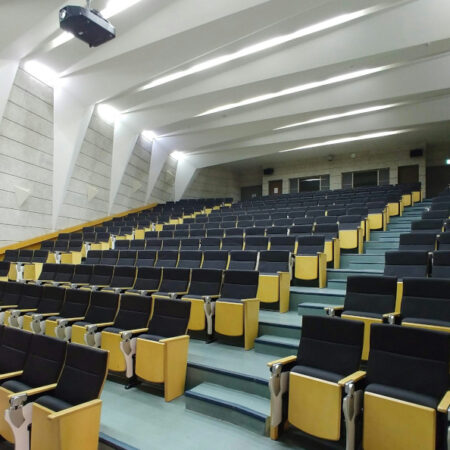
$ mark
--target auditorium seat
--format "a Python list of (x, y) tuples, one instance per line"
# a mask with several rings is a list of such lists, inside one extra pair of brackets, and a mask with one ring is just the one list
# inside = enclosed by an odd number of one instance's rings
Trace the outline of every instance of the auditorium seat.
[[(69, 330), (70, 326), (69, 324), (65, 325), (64, 334), (67, 337), (70, 333), (70, 341), (80, 344), (86, 344), (85, 338), (85, 334), (97, 329), (113, 325), (119, 308), (120, 295), (115, 293), (98, 291), (94, 291), (91, 295), (90, 303), (85, 316), (83, 320), (75, 321), (71, 326), (71, 330)], [(60, 337), (64, 331), (59, 329), (63, 327), (60, 322), (58, 325), (57, 336)]]
[(203, 255), (201, 251), (197, 250), (191, 251), (179, 251), (179, 258), (178, 263), (176, 267), (181, 268), (193, 269), (201, 267)]
[(446, 278), (450, 279), (450, 251), (440, 250), (434, 252), (432, 258), (432, 263), (431, 276), (434, 278)]
[(198, 229), (192, 229), (191, 227), (190, 232), (190, 238), (200, 238), (198, 239), (205, 238), (206, 236), (206, 230), (202, 229), (204, 228)]
[(87, 255), (83, 263), (93, 265), (100, 264), (100, 262), (102, 258), (102, 251), (100, 250), (90, 250)]
[(399, 251), (408, 250), (429, 251), (430, 252), (434, 251), (436, 247), (436, 235), (429, 233), (408, 233), (400, 235), (399, 247)]
[(338, 238), (339, 234), (339, 227), (337, 223), (326, 223), (322, 224), (317, 224), (315, 228), (314, 235), (319, 236), (323, 236), (325, 239), (325, 245), (324, 250), (326, 255), (327, 261), (327, 265), (329, 265), (336, 269), (340, 268), (340, 243)]
[(144, 267), (138, 267), (137, 274), (133, 289), (129, 289), (125, 292), (129, 293), (133, 293), (143, 295), (150, 295), (158, 290), (159, 286), (161, 282), (162, 268)]
[(357, 408), (361, 394), (358, 382), (364, 376), (364, 372), (359, 371), (363, 341), (364, 325), (360, 322), (327, 317), (303, 316), (302, 333), (297, 355), (286, 357), (269, 363), (271, 374), (269, 384), (271, 399), (270, 437), (277, 440), (282, 425), (286, 423), (314, 437), (328, 441), (338, 441), (347, 439), (347, 449), (354, 449)]
[(96, 290), (104, 287), (108, 287), (110, 284), (113, 276), (114, 270), (114, 266), (108, 265), (94, 265), (91, 277), (89, 281), (89, 285), (84, 285), (81, 289), (87, 289)]
[(319, 287), (324, 288), (327, 282), (327, 257), (325, 253), (325, 236), (308, 236), (298, 237), (297, 242), (297, 252), (295, 256), (295, 278), (305, 283), (310, 283), (317, 284)]
[(226, 270), (228, 266), (229, 262), (229, 252), (219, 250), (215, 251), (211, 250), (203, 251), (203, 258), (202, 269), (211, 269)]
[(417, 232), (421, 233), (425, 233), (438, 234), (444, 231), (443, 226), (444, 224), (442, 219), (429, 219), (425, 220), (412, 221), (411, 225), (411, 229), (413, 233)]
[[(68, 323), (78, 321), (84, 319), (88, 307), (90, 302), (91, 292), (74, 289), (67, 289), (61, 311), (58, 315), (48, 317), (45, 321), (40, 322), (36, 321), (32, 322), (33, 331), (38, 334), (45, 334), (52, 337), (58, 337), (63, 340), (70, 340), (70, 334), (66, 335), (65, 332), (65, 327)], [(62, 325), (58, 331), (57, 329), (58, 325)]]
[(361, 217), (362, 216), (352, 215), (350, 216), (341, 216), (338, 218), (339, 224), (339, 234), (340, 248), (345, 250), (354, 251), (358, 253), (363, 253), (363, 245), (364, 231), (362, 227), (363, 221)]
[(53, 281), (55, 277), (56, 271), (58, 268), (58, 264), (54, 263), (46, 263), (44, 264), (43, 265), (42, 270), (37, 280), (36, 279), (36, 284), (49, 283)]
[(10, 269), (10, 263), (5, 261), (0, 261), (0, 281), (8, 281), (8, 276)]
[(73, 275), (71, 279), (64, 282), (58, 283), (54, 282), (53, 284), (62, 286), (63, 287), (78, 287), (85, 286), (89, 285), (90, 280), (91, 280), (94, 269), (93, 265), (84, 264), (82, 265), (78, 265), (74, 266), (74, 270)]
[(269, 241), (269, 237), (259, 236), (246, 236), (244, 249), (247, 251), (248, 250), (260, 251), (267, 250)]
[(230, 338), (235, 338), (243, 343), (246, 350), (253, 348), (258, 331), (259, 301), (256, 297), (258, 289), (258, 281), (259, 275), (257, 271), (229, 270), (224, 273), (224, 279), (220, 298), (216, 300), (215, 323), (215, 330), (216, 336)]
[(56, 285), (63, 284), (68, 284), (72, 282), (75, 273), (75, 269), (81, 265), (61, 264), (57, 264), (56, 269), (53, 280), (52, 279), (52, 284)]
[(265, 227), (255, 226), (256, 227), (251, 227), (245, 228), (245, 232), (246, 238), (249, 236), (265, 236)]
[(154, 267), (156, 259), (157, 259), (157, 253), (156, 251), (148, 250), (139, 250), (137, 254), (136, 264), (135, 262), (136, 267)]
[(64, 303), (66, 293), (66, 289), (52, 286), (45, 286), (42, 290), (42, 296), (35, 312), (27, 312), (17, 318), (17, 323), (18, 327), (28, 331), (38, 332), (40, 335), (41, 327), (41, 323), (45, 323), (45, 319), (52, 316), (59, 315)]
[(23, 370), (28, 352), (31, 341), (32, 335), (31, 333), (27, 333), (15, 328), (7, 327), (0, 325), (0, 374), (2, 378), (7, 374), (11, 375), (15, 373), (18, 375)]
[(229, 237), (243, 237), (244, 235), (244, 228), (229, 228), (225, 230), (225, 234), (226, 238)]
[(235, 236), (233, 237), (223, 237), (222, 242), (221, 249), (226, 251), (241, 250), (243, 249), (244, 241), (243, 237)]
[(174, 299), (178, 297), (187, 293), (190, 279), (190, 269), (178, 268), (163, 268), (162, 275), (162, 279), (158, 291), (152, 294), (152, 298)]
[(200, 239), (200, 248), (202, 251), (219, 250), (220, 250), (221, 244), (221, 239), (217, 237), (209, 237), (205, 238)]
[(222, 280), (222, 271), (213, 269), (192, 269), (191, 280), (188, 293), (182, 297), (182, 300), (191, 302), (190, 318), (188, 328), (191, 331), (205, 333), (207, 340), (211, 338), (213, 331), (213, 318), (215, 307), (215, 301), (220, 295)]
[(422, 219), (425, 220), (430, 220), (435, 219), (447, 221), (449, 219), (450, 215), (450, 208), (445, 208), (447, 209), (438, 210), (426, 211), (422, 213)]
[(166, 251), (168, 250), (177, 251), (178, 253), (180, 246), (180, 239), (164, 239), (162, 245), (162, 250)]
[(279, 251), (273, 250), (271, 251), (261, 251), (259, 254), (259, 262), (258, 266), (259, 276), (258, 289), (257, 298), (261, 301), (261, 306), (266, 305), (272, 306), (277, 304), (280, 313), (286, 313), (289, 309), (289, 301), (290, 291), (289, 293), (291, 274), (291, 254), (287, 251)]
[(159, 267), (163, 268), (170, 267), (176, 267), (178, 262), (179, 255), (177, 250), (160, 250), (161, 251), (158, 251), (157, 261), (156, 259), (155, 267)]
[(326, 308), (327, 313), (331, 316), (337, 316), (347, 319), (360, 321), (364, 323), (364, 342), (362, 354), (362, 359), (367, 360), (369, 355), (370, 339), (370, 328), (372, 323), (382, 323), (383, 319), (387, 319), (389, 315), (399, 311), (401, 307), (397, 301), (397, 278), (384, 276), (349, 276), (347, 279), (347, 287), (344, 304), (343, 306), (331, 306)]
[(19, 292), (18, 303), (14, 307), (10, 308), (6, 305), (2, 305), (0, 315), (3, 319), (2, 324), (21, 328), (22, 326), (23, 315), (27, 312), (34, 312), (36, 311), (42, 296), (43, 287), (38, 285), (30, 284), (24, 284)]
[(425, 330), (383, 325), (373, 325), (371, 332), (371, 346), (366, 378), (367, 384), (364, 394), (363, 425), (363, 449), (368, 450), (376, 450), (388, 448), (399, 450), (409, 450), (413, 448), (423, 450), (443, 450), (447, 448), (447, 417), (450, 400), (448, 389), (448, 373), (450, 354), (450, 334)]
[(450, 299), (448, 294), (450, 291), (450, 279), (428, 278), (430, 279), (418, 278), (405, 278), (403, 281), (403, 296), (401, 304), (400, 312), (392, 315), (388, 318), (390, 323), (398, 323), (404, 326), (423, 328), (441, 331), (450, 332)]
[(129, 249), (131, 240), (117, 240), (115, 243), (115, 249), (121, 251)]
[(118, 266), (134, 266), (136, 261), (137, 255), (137, 250), (120, 250), (119, 254), (119, 258), (116, 264)]
[(282, 250), (292, 252), (290, 253), (295, 254), (297, 250), (297, 242), (295, 236), (270, 236), (269, 241), (269, 250)]
[(228, 266), (227, 270), (256, 270), (258, 261), (258, 252), (249, 250), (245, 251), (240, 251), (236, 250), (230, 252), (230, 257)]
[(438, 250), (450, 250), (450, 230), (449, 232), (445, 232), (441, 233), (437, 236), (437, 240)]
[(146, 242), (146, 250), (158, 251), (161, 250), (162, 242), (162, 240), (158, 239), (147, 239)]
[(101, 289), (102, 291), (109, 292), (120, 293), (128, 289), (132, 289), (134, 285), (136, 277), (137, 269), (133, 266), (116, 266), (114, 269), (113, 276), (108, 286)]
[(187, 238), (181, 240), (180, 249), (182, 251), (189, 251), (198, 250), (200, 247), (200, 240), (196, 238)]
[[(63, 369), (55, 388), (47, 391), (42, 395), (35, 399), (32, 408), (32, 422), (31, 449), (62, 450), (75, 450), (82, 443), (84, 449), (96, 449), (98, 445), (102, 403), (100, 396), (103, 388), (107, 373), (108, 353), (101, 350), (89, 348), (69, 343), (67, 350), (67, 354)], [(74, 389), (74, 379), (76, 383)]]
[[(67, 344), (62, 341), (42, 335), (32, 335), (31, 341), (25, 363), (22, 371), (2, 377), (0, 388), (0, 412), (9, 409), (10, 403), (10, 398), (17, 393), (34, 395), (39, 394), (48, 390), (55, 388), (63, 366), (66, 355), (66, 350)], [(4, 414), (0, 414), (0, 435), (9, 442), (14, 442), (14, 436), (10, 426), (6, 421)]]
[(400, 279), (407, 277), (427, 277), (429, 270), (429, 256), (427, 251), (388, 251), (385, 255), (385, 264), (384, 275), (395, 276)]

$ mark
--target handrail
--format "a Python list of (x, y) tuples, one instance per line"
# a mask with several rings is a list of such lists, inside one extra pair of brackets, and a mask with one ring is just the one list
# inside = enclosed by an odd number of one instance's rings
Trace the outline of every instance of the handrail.
[(134, 213), (153, 208), (159, 204), (156, 203), (152, 203), (147, 205), (105, 217), (71, 227), (43, 235), (35, 237), (26, 241), (22, 241), (0, 248), (0, 259), (2, 258), (7, 250), (27, 249), (35, 246), (44, 241), (57, 238), (60, 233), (70, 233), (79, 231), (85, 227), (98, 225), (114, 218), (121, 217)]

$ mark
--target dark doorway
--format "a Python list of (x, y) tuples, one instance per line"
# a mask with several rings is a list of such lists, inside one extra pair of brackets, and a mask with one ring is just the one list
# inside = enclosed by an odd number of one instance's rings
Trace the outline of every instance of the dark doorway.
[(366, 171), (354, 172), (353, 177), (353, 186), (354, 188), (358, 187), (369, 186), (377, 186), (378, 184), (378, 172), (377, 170), (374, 170), (370, 171)]
[(271, 180), (273, 181), (269, 181), (269, 195), (273, 196), (274, 195), (281, 195), (282, 193), (282, 188), (283, 184), (282, 180)]
[(447, 187), (450, 183), (450, 165), (443, 166), (437, 166), (427, 167), (426, 172), (426, 197), (431, 198), (436, 196)]
[(257, 186), (241, 187), (241, 201), (250, 200), (257, 197), (261, 197), (262, 195), (262, 187), (263, 186), (259, 185)]
[(410, 165), (406, 166), (402, 166), (398, 167), (398, 184), (402, 184), (417, 183), (419, 180), (419, 165)]

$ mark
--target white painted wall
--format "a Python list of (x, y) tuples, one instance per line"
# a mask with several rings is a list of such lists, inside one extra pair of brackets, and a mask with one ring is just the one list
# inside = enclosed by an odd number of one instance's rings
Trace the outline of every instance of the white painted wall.
[(289, 179), (291, 178), (315, 175), (330, 175), (330, 189), (338, 189), (342, 187), (341, 182), (342, 182), (341, 173), (346, 172), (375, 169), (380, 168), (390, 168), (390, 184), (396, 184), (398, 180), (398, 166), (419, 164), (419, 180), (425, 188), (425, 178), (426, 174), (425, 157), (417, 158), (410, 158), (409, 149), (393, 150), (389, 152), (383, 152), (369, 151), (355, 152), (356, 156), (353, 160), (350, 153), (335, 155), (333, 161), (329, 162), (325, 156), (321, 158), (295, 161), (278, 165), (273, 165), (274, 171), (273, 175), (263, 177), (263, 195), (268, 195), (269, 180), (283, 180), (283, 193), (289, 193)]
[[(3, 119), (0, 124), (0, 247), (17, 242), (50, 232), (51, 227), (52, 203), (52, 178), (53, 130), (52, 126), (53, 114), (53, 94), (51, 89), (19, 69), (16, 76), (4, 113)], [(21, 206), (17, 204), (15, 190), (29, 190), (30, 196)]]

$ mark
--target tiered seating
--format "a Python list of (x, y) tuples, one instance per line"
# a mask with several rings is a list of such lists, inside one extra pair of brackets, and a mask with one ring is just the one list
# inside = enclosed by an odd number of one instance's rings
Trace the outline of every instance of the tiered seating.
[(74, 442), (83, 442), (84, 448), (96, 448), (98, 444), (100, 423), (101, 403), (99, 399), (106, 375), (108, 353), (103, 351), (66, 343), (55, 339), (0, 326), (0, 354), (2, 381), (0, 392), (0, 408), (3, 412), (0, 419), (0, 435), (9, 442), (15, 442), (17, 448), (29, 448), (31, 426), (31, 447), (53, 450), (64, 448), (75, 448)]
[(304, 316), (302, 334), (298, 354), (269, 363), (270, 371), (271, 413), (270, 434), (273, 439), (278, 439), (279, 431), (288, 424), (314, 437), (328, 441), (341, 441), (347, 449), (360, 448), (361, 442), (365, 450), (376, 450), (384, 448), (442, 450), (447, 447), (447, 416), (450, 405), (450, 395), (448, 390), (448, 369), (450, 358), (450, 334), (427, 330), (378, 324), (371, 325), (370, 353), (366, 372), (359, 369), (364, 337), (364, 326), (362, 322), (344, 319)]

